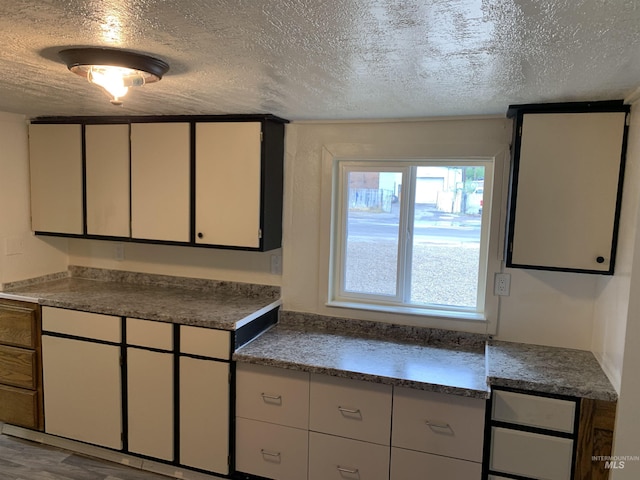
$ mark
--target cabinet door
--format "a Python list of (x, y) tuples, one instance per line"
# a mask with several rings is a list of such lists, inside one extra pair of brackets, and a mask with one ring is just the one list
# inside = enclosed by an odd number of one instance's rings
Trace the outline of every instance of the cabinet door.
[[(449, 479), (458, 480), (481, 480), (482, 464), (480, 463), (443, 456), (424, 453), (415, 451), (392, 447), (391, 452), (391, 480), (414, 480), (418, 478), (432, 480)], [(423, 472), (417, 477), (417, 472)]]
[(180, 451), (179, 464), (221, 474), (228, 474), (229, 470), (228, 456), (229, 452), (229, 409), (230, 405), (229, 388), (229, 363), (186, 357), (180, 357), (180, 405), (179, 409), (180, 421)]
[(43, 335), (42, 339), (44, 404), (45, 416), (45, 432), (51, 434), (119, 450), (122, 448), (122, 420), (120, 346)]
[(131, 127), (131, 229), (133, 238), (168, 241), (189, 242), (190, 235), (190, 123), (133, 123)]
[(612, 244), (617, 218), (619, 180), (626, 112), (582, 113), (523, 113), (519, 142), (519, 156), (515, 159), (512, 197), (511, 202), (510, 243), (507, 262), (508, 266), (579, 271), (612, 273), (612, 256), (616, 246)]
[(31, 124), (29, 128), (29, 141), (32, 230), (42, 232), (73, 234), (84, 234), (83, 206), (82, 125), (54, 124)]
[(87, 216), (87, 234), (124, 237), (130, 237), (130, 216), (129, 141), (129, 125), (86, 125), (85, 130), (86, 194)]
[(128, 412), (128, 447), (130, 452), (170, 461), (174, 459), (174, 435), (173, 354), (139, 349), (129, 347), (127, 351), (127, 390)]
[(218, 123), (196, 123), (196, 243), (226, 246), (260, 248), (261, 174), (261, 122), (220, 122)]

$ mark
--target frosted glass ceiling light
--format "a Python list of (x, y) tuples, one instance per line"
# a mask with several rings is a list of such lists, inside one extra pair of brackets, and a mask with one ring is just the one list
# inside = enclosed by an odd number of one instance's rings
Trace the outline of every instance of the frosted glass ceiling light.
[(159, 81), (169, 69), (169, 65), (163, 61), (153, 57), (129, 51), (103, 48), (73, 48), (60, 51), (59, 55), (67, 65), (70, 71), (86, 78), (90, 82), (99, 86), (105, 90), (111, 99), (111, 103), (115, 105), (122, 105), (121, 98), (125, 96), (129, 88)]

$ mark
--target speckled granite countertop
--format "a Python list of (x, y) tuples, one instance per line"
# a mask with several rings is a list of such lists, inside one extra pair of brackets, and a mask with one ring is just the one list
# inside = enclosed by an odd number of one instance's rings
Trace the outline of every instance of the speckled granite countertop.
[(247, 322), (275, 308), (280, 304), (278, 287), (228, 282), (224, 282), (78, 267), (70, 267), (68, 273), (4, 285), (0, 297), (38, 302), (42, 305), (99, 313), (228, 330), (235, 330)]
[(486, 336), (333, 318), (285, 311), (281, 313), (278, 325), (238, 350), (233, 356), (236, 361), (286, 368), (407, 387), (479, 398), (489, 398), (491, 387), (501, 386), (546, 393), (552, 393), (611, 401), (617, 400), (616, 393), (591, 352), (507, 342), (489, 341)]

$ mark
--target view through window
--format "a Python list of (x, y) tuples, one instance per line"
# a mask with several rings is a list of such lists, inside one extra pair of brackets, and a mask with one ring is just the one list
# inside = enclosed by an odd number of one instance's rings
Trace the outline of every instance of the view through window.
[(337, 241), (338, 253), (334, 260), (334, 268), (338, 275), (333, 298), (356, 302), (405, 305), (420, 308), (455, 309), (482, 311), (484, 281), (480, 281), (486, 273), (486, 252), (483, 228), (485, 196), (485, 177), (490, 171), (491, 163), (484, 161), (439, 161), (416, 163), (373, 163), (345, 162), (340, 169), (340, 216)]

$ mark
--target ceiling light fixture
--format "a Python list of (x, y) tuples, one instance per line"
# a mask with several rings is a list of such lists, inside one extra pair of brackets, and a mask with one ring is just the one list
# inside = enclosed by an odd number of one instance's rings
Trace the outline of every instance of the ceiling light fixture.
[(169, 69), (169, 65), (162, 60), (146, 55), (129, 51), (105, 48), (73, 48), (60, 51), (59, 55), (66, 64), (70, 71), (85, 78), (90, 82), (103, 88), (111, 98), (111, 103), (115, 105), (122, 105), (122, 97), (126, 95), (130, 87), (138, 86), (159, 81)]

